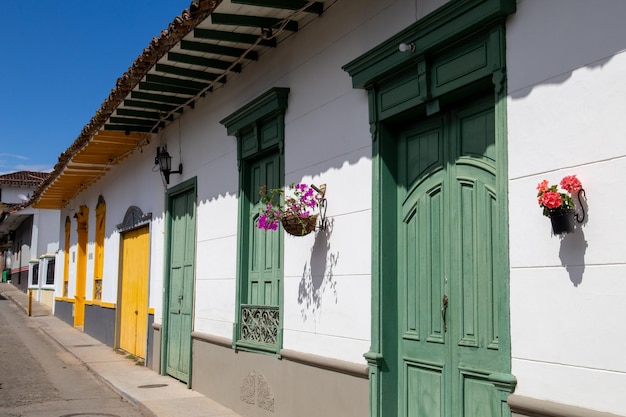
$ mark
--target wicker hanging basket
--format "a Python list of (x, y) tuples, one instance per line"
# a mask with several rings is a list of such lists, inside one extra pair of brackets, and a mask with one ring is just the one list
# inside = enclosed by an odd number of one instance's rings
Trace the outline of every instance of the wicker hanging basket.
[(281, 222), (285, 231), (290, 234), (294, 236), (304, 236), (309, 234), (315, 230), (317, 222), (318, 215), (317, 214), (306, 217), (301, 217), (291, 214), (293, 215), (288, 215), (282, 218)]

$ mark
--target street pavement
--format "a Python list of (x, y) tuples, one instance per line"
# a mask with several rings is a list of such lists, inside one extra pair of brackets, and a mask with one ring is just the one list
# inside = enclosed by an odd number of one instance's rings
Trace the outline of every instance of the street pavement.
[[(47, 334), (109, 386), (127, 400), (137, 405), (145, 414), (157, 417), (241, 417), (240, 415), (209, 398), (193, 390), (174, 378), (160, 375), (147, 367), (138, 365), (132, 360), (116, 352), (113, 348), (78, 330), (52, 315), (50, 309), (36, 301), (32, 301), (30, 311), (32, 320)], [(11, 300), (28, 314), (29, 306), (29, 296), (9, 283), (0, 283), (0, 295)]]

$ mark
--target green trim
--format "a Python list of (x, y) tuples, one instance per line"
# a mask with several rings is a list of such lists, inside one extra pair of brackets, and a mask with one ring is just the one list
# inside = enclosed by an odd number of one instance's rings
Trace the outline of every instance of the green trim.
[[(371, 88), (372, 84), (395, 72), (400, 68), (409, 66), (420, 56), (441, 48), (462, 37), (468, 35), (485, 26), (500, 21), (516, 11), (516, 0), (457, 0), (449, 2), (432, 13), (408, 27), (371, 50), (342, 67), (352, 77), (353, 87), (358, 88)], [(414, 43), (416, 52), (401, 52), (397, 49), (400, 43)]]
[[(372, 252), (372, 339), (370, 351), (364, 355), (370, 366), (371, 411), (369, 416), (397, 415), (397, 402), (390, 406), (383, 404), (382, 398), (397, 397), (397, 389), (390, 393), (390, 388), (398, 379), (399, 361), (397, 345), (398, 335), (397, 326), (383, 326), (386, 315), (397, 315), (397, 279), (383, 279), (383, 277), (397, 277), (397, 261), (398, 252), (396, 235), (397, 223), (397, 212), (394, 204), (388, 203), (397, 201), (397, 186), (394, 173), (386, 161), (395, 159), (395, 136), (385, 125), (373, 123), (371, 129), (373, 140), (373, 161)], [(394, 260), (385, 262), (382, 256), (383, 252), (388, 260)]]
[[(162, 311), (163, 311), (161, 332), (162, 331), (161, 343), (160, 374), (167, 375), (167, 353), (169, 310), (170, 265), (171, 251), (171, 228), (172, 224), (171, 209), (172, 198), (177, 195), (193, 190), (196, 203), (194, 211), (194, 222), (197, 208), (197, 176), (167, 190), (165, 201), (166, 212), (165, 215), (165, 236), (163, 274), (163, 302)], [(189, 372), (187, 385), (190, 389), (192, 378), (192, 345), (190, 342), (189, 361)], [(195, 255), (194, 257), (194, 270), (195, 268)], [(194, 288), (195, 286), (195, 278), (194, 280)], [(192, 304), (192, 312), (194, 307)], [(193, 332), (193, 324), (191, 329)], [(196, 231), (196, 226), (193, 231)], [(194, 234), (194, 240), (196, 239)]]
[(271, 89), (257, 98), (220, 121), (220, 123), (226, 127), (228, 135), (238, 135), (241, 130), (252, 125), (260, 120), (271, 116), (277, 113), (284, 113), (288, 105), (287, 100), (289, 92), (289, 88), (281, 88), (277, 87)]

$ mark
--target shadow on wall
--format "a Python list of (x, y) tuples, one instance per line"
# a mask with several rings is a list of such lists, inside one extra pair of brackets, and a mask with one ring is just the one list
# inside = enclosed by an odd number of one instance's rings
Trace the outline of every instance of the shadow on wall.
[(566, 82), (575, 70), (584, 67), (592, 69), (605, 66), (612, 57), (624, 50), (623, 40), (626, 35), (626, 27), (620, 19), (626, 12), (626, 2), (612, 2), (610, 7), (599, 7), (593, 2), (577, 2), (574, 8), (565, 0), (546, 2), (524, 0), (518, 2), (517, 12), (507, 21), (507, 63), (509, 82), (509, 95), (514, 99), (522, 98), (531, 93), (534, 87), (544, 84), (558, 84)]
[(339, 258), (339, 254), (330, 252), (330, 239), (334, 224), (334, 219), (328, 219), (326, 230), (316, 232), (315, 242), (311, 250), (311, 254), (310, 261), (304, 265), (302, 277), (299, 284), (298, 297), (298, 303), (301, 307), (301, 313), (304, 321), (308, 320), (310, 316), (314, 319), (321, 309), (324, 295), (328, 291), (332, 291), (336, 304), (338, 300), (337, 297), (336, 282), (333, 276), (333, 270), (336, 265)]
[(582, 282), (585, 266), (585, 255), (588, 244), (585, 238), (583, 230), (577, 227), (576, 233), (565, 235), (561, 240), (561, 245), (559, 255), (562, 264), (568, 272), (571, 281), (575, 287), (579, 286)]
[(559, 255), (562, 264), (568, 272), (571, 281), (576, 288), (582, 283), (585, 266), (585, 255), (588, 244), (584, 236), (583, 226), (587, 224), (589, 216), (589, 210), (586, 197), (576, 201), (576, 217), (581, 219), (582, 223), (576, 222), (574, 233), (566, 234), (561, 236)]

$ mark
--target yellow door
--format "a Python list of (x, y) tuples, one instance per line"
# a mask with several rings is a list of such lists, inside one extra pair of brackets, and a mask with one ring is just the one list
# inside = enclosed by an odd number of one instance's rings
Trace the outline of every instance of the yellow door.
[(122, 242), (122, 264), (120, 310), (120, 348), (138, 357), (145, 358), (148, 308), (148, 279), (149, 257), (149, 234), (148, 227), (146, 226), (123, 233)]

